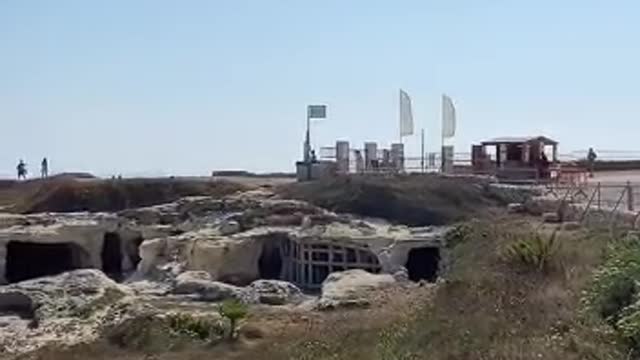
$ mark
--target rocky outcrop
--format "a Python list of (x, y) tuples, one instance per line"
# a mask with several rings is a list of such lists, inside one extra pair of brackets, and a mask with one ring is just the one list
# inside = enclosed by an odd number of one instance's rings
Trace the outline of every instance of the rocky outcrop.
[(372, 274), (362, 270), (355, 269), (342, 272), (332, 273), (327, 277), (322, 286), (322, 293), (317, 305), (319, 309), (330, 309), (340, 307), (360, 307), (370, 305), (371, 300), (369, 296), (372, 290), (381, 288), (392, 285), (397, 282), (391, 274)]
[(207, 272), (199, 271), (187, 271), (176, 277), (175, 284), (172, 293), (178, 295), (188, 295), (198, 301), (217, 302), (229, 299), (236, 299), (248, 303), (257, 303), (269, 305), (276, 305), (295, 304), (300, 302), (304, 299), (304, 295), (299, 288), (288, 282), (276, 280), (259, 280), (252, 282), (248, 287), (239, 287), (216, 281), (212, 281), (210, 276)]
[[(103, 264), (103, 253), (107, 234), (115, 234), (121, 243), (113, 268), (121, 268), (123, 275), (127, 275), (135, 268), (136, 272), (134, 280), (146, 279), (170, 282), (183, 271), (206, 271), (213, 280), (245, 286), (261, 278), (279, 278), (277, 273), (266, 276), (259, 262), (267, 254), (282, 257), (282, 242), (292, 242), (306, 246), (338, 246), (361, 253), (384, 272), (395, 273), (405, 265), (410, 251), (418, 247), (441, 247), (446, 228), (431, 227), (419, 228), (391, 225), (383, 221), (364, 220), (348, 215), (335, 214), (302, 201), (280, 199), (265, 191), (234, 194), (221, 199), (207, 197), (187, 197), (172, 203), (137, 209), (126, 210), (116, 214), (52, 214), (0, 217), (0, 224), (12, 225), (0, 229), (0, 284), (7, 281), (5, 274), (8, 254), (7, 245), (12, 241), (39, 244), (69, 244), (73, 249), (67, 269), (82, 268), (96, 268), (110, 273), (108, 264)], [(352, 258), (350, 262), (357, 264), (357, 258)]]
[(300, 289), (294, 285), (288, 282), (275, 280), (257, 280), (250, 284), (246, 289), (252, 299), (256, 302), (268, 305), (282, 305), (301, 302), (304, 297)]
[(17, 308), (27, 311), (31, 308), (29, 313), (40, 320), (46, 319), (79, 316), (86, 317), (120, 299), (131, 294), (130, 290), (118, 284), (99, 271), (90, 269), (85, 269), (68, 272), (57, 276), (40, 278), (17, 283), (8, 286), (0, 287), (0, 313), (9, 312)]
[(176, 279), (173, 293), (180, 295), (192, 295), (198, 300), (215, 302), (233, 298), (242, 300), (245, 292), (242, 288), (216, 281), (212, 281), (210, 276), (207, 272), (199, 271), (189, 271), (179, 275)]
[(152, 276), (169, 263), (173, 263), (185, 271), (205, 271), (215, 280), (241, 285), (246, 285), (261, 278), (259, 262), (266, 248), (279, 247), (282, 241), (293, 241), (303, 244), (321, 244), (351, 247), (355, 249), (364, 249), (377, 259), (383, 272), (394, 273), (402, 269), (406, 264), (409, 252), (414, 248), (427, 247), (441, 247), (447, 228), (426, 228), (412, 229), (402, 226), (395, 226), (383, 223), (376, 224), (359, 220), (345, 220), (322, 225), (311, 225), (307, 227), (260, 227), (223, 237), (216, 229), (203, 229), (169, 237), (145, 241), (140, 248), (141, 263), (139, 267), (142, 276)]

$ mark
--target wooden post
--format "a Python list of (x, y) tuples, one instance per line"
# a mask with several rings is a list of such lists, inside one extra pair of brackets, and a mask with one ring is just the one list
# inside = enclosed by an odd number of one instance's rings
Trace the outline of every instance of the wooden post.
[(306, 245), (305, 247), (308, 254), (308, 259), (306, 265), (307, 269), (306, 274), (307, 272), (306, 282), (309, 287), (313, 285), (313, 274), (312, 272), (313, 268), (312, 261), (313, 255), (313, 251), (310, 245)]
[(601, 210), (601, 184), (599, 181), (597, 184), (597, 206), (598, 210)]
[(631, 184), (630, 181), (627, 181), (627, 207), (629, 211), (634, 211), (634, 202), (633, 189)]

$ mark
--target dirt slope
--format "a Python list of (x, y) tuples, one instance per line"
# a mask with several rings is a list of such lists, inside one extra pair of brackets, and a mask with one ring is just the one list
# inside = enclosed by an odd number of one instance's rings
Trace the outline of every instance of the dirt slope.
[(304, 200), (333, 211), (351, 213), (363, 216), (382, 218), (395, 222), (414, 226), (441, 225), (479, 214), (491, 207), (503, 205), (525, 195), (514, 193), (509, 194), (490, 188), (485, 181), (468, 178), (447, 178), (439, 176), (411, 175), (407, 176), (382, 177), (346, 177), (303, 183), (288, 184), (279, 188), (280, 196)]
[(247, 188), (242, 185), (225, 181), (216, 181), (166, 178), (158, 179), (89, 180), (65, 179), (31, 182), (15, 184), (10, 190), (13, 195), (14, 205), (8, 210), (21, 213), (54, 212), (96, 211), (117, 211), (128, 208), (154, 205), (174, 201), (181, 197), (201, 195), (214, 196), (224, 196)]

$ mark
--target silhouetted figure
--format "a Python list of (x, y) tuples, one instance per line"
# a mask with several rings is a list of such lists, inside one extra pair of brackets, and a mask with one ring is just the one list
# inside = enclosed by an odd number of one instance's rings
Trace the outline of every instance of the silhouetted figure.
[(588, 154), (587, 157), (589, 168), (590, 177), (592, 177), (594, 176), (594, 172), (595, 162), (597, 158), (597, 155), (593, 148), (589, 148)]
[(316, 150), (311, 150), (310, 158), (312, 163), (313, 163), (317, 162), (317, 157), (315, 151)]
[(27, 170), (26, 165), (22, 159), (21, 159), (16, 167), (18, 176), (18, 180), (23, 179), (27, 180), (26, 179), (27, 175)]
[(41, 177), (44, 179), (48, 177), (48, 161), (46, 157), (42, 159), (41, 166)]
[(549, 172), (550, 162), (544, 152), (542, 152), (540, 159), (540, 166), (541, 164), (540, 174), (541, 178), (548, 178), (550, 174)]

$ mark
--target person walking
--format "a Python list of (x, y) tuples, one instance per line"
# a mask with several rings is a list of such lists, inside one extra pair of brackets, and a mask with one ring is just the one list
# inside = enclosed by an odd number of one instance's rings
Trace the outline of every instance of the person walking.
[(42, 159), (41, 166), (41, 177), (44, 179), (48, 177), (48, 161), (46, 157)]
[(20, 179), (26, 180), (27, 174), (27, 170), (26, 165), (22, 159), (21, 160), (20, 158), (19, 163), (16, 168), (17, 170), (18, 180), (22, 180)]
[(594, 174), (595, 162), (597, 158), (597, 155), (593, 148), (589, 148), (587, 157), (589, 169), (589, 176), (593, 178)]

